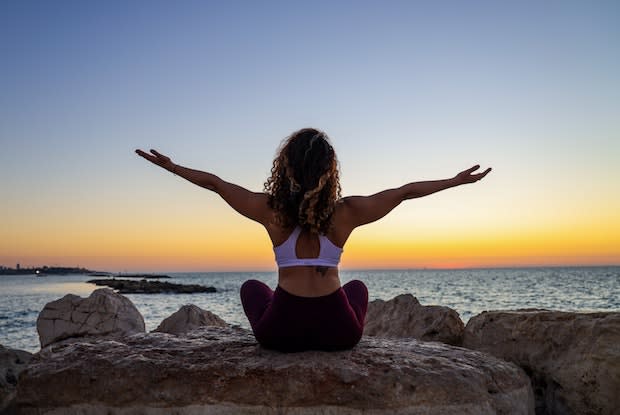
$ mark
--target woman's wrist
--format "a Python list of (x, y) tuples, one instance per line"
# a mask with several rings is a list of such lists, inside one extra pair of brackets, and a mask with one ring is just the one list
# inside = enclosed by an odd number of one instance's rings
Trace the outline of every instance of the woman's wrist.
[(457, 175), (453, 177), (454, 178), (448, 179), (452, 182), (452, 186), (450, 187), (459, 186), (465, 184), (466, 182), (460, 175), (460, 174)]

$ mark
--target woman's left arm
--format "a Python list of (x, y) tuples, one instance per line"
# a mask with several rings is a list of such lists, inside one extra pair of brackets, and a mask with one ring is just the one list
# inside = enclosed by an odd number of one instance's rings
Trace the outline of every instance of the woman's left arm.
[(477, 165), (459, 173), (451, 179), (418, 182), (406, 184), (399, 189), (402, 195), (403, 200), (422, 197), (453, 187), (459, 186), (465, 184), (477, 182), (486, 176), (491, 171), (491, 167), (480, 173), (473, 173), (481, 167)]
[(238, 185), (223, 180), (214, 174), (181, 166), (172, 162), (170, 158), (154, 150), (150, 150), (151, 154), (145, 152), (141, 150), (136, 150), (136, 153), (151, 162), (203, 188), (213, 191), (218, 194), (236, 211), (246, 217), (265, 225), (271, 220), (271, 211), (268, 205), (268, 198), (266, 194), (254, 192), (248, 190)]
[(454, 178), (439, 180), (415, 182), (406, 184), (398, 188), (390, 189), (368, 196), (352, 196), (343, 198), (343, 210), (342, 221), (347, 223), (350, 229), (373, 222), (382, 218), (390, 212), (404, 200), (423, 197), (446, 189), (465, 184), (477, 182), (486, 176), (491, 171), (490, 167), (481, 173), (473, 173), (481, 167), (477, 165), (458, 173)]

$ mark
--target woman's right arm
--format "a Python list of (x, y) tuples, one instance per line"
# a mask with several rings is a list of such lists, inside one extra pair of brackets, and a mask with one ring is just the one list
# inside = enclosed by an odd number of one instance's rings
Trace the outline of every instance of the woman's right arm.
[(480, 180), (486, 176), (491, 170), (490, 168), (481, 173), (473, 174), (480, 166), (475, 166), (471, 168), (461, 172), (452, 178), (443, 180), (427, 181), (409, 183), (401, 187), (383, 191), (370, 196), (359, 196), (347, 197), (343, 199), (343, 213), (340, 219), (349, 225), (347, 226), (352, 230), (356, 227), (376, 221), (384, 217), (403, 201), (409, 199), (422, 197), (453, 187), (468, 183), (473, 183)]
[(136, 153), (151, 162), (203, 188), (213, 191), (219, 195), (236, 211), (246, 217), (265, 225), (271, 220), (271, 211), (268, 205), (268, 198), (266, 194), (262, 193), (252, 192), (238, 185), (223, 180), (214, 174), (181, 166), (172, 162), (170, 158), (154, 150), (150, 150), (151, 154), (145, 152), (141, 150), (136, 150)]

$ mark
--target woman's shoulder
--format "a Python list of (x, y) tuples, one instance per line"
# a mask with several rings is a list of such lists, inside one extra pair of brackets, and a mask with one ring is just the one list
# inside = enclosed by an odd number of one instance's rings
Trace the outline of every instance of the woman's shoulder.
[(337, 201), (334, 208), (333, 219), (336, 221), (340, 222), (353, 212), (357, 203), (359, 198), (359, 196), (348, 196), (342, 198)]
[(351, 223), (350, 216), (353, 211), (349, 198), (341, 198), (338, 202), (335, 207), (332, 218), (330, 229), (327, 235), (329, 239), (337, 245), (342, 247), (353, 230)]
[(274, 219), (266, 226), (265, 226), (272, 242), (273, 246), (277, 246), (281, 244), (287, 240), (295, 230), (298, 226), (283, 226), (274, 215)]

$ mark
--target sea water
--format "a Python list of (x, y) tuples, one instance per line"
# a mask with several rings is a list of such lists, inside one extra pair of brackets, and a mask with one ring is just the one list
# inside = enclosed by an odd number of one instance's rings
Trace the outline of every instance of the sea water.
[[(439, 270), (389, 270), (341, 271), (342, 283), (358, 278), (368, 286), (370, 301), (377, 299), (387, 300), (404, 293), (411, 293), (424, 305), (443, 305), (455, 309), (465, 323), (473, 316), (483, 311), (528, 308), (583, 312), (606, 311), (620, 311), (620, 266), (608, 267), (522, 268)], [(60, 298), (69, 293), (85, 297), (98, 287), (85, 281), (94, 278), (86, 275), (76, 275), (37, 277), (33, 275), (0, 276), (0, 345), (34, 352), (40, 349), (36, 325), (37, 316), (46, 303)], [(243, 282), (249, 279), (257, 279), (275, 288), (278, 279), (275, 272), (254, 273), (250, 272), (232, 273), (171, 273), (169, 282), (215, 286), (217, 293), (183, 294), (126, 294), (144, 317), (147, 331), (155, 329), (161, 321), (186, 304), (194, 304), (218, 315), (229, 323), (249, 328), (239, 298), (239, 290)]]

